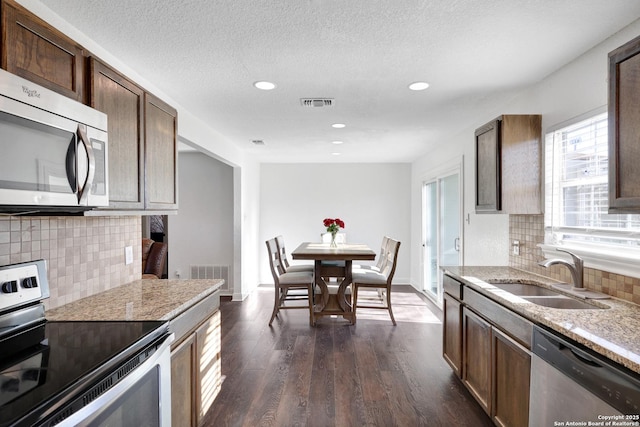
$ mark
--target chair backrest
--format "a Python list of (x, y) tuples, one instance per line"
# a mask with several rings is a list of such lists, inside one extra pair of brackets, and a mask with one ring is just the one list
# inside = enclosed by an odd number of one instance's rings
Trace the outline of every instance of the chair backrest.
[(396, 269), (397, 260), (399, 249), (401, 242), (389, 238), (387, 244), (387, 252), (385, 257), (386, 261), (384, 267), (379, 271), (387, 277), (387, 282), (390, 284)]
[(268, 250), (270, 268), (274, 279), (275, 284), (278, 285), (279, 281), (279, 276), (285, 272), (281, 264), (279, 250), (276, 238), (273, 238), (266, 241), (267, 250)]
[(387, 261), (387, 256), (389, 236), (384, 236), (382, 240), (379, 257), (378, 258), (376, 265), (376, 266), (380, 272), (384, 267)]
[(286, 251), (284, 243), (284, 239), (282, 235), (280, 235), (276, 237), (276, 245), (277, 245), (280, 257), (280, 262), (283, 267), (285, 272), (290, 266), (290, 265), (287, 258)]
[[(336, 243), (340, 244), (344, 244), (347, 242), (347, 238), (346, 233), (342, 233), (338, 232), (336, 235), (336, 240), (335, 238)], [(321, 236), (321, 242), (324, 243), (330, 243), (331, 241), (331, 233), (326, 232), (328, 233), (322, 233)]]

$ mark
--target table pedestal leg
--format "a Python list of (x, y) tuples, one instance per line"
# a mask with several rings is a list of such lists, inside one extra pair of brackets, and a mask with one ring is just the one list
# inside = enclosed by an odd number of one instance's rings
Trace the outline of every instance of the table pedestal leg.
[[(323, 267), (322, 262), (316, 259), (314, 269), (315, 283), (320, 289), (320, 294), (315, 298), (314, 309), (314, 324), (315, 318), (328, 315), (340, 315), (354, 324), (355, 322), (354, 314), (350, 300), (347, 297), (346, 291), (352, 280), (352, 260), (345, 260), (345, 266), (337, 268), (335, 266)], [(337, 290), (337, 294), (331, 294), (330, 290), (327, 284), (322, 277), (338, 277), (338, 275), (343, 278)]]

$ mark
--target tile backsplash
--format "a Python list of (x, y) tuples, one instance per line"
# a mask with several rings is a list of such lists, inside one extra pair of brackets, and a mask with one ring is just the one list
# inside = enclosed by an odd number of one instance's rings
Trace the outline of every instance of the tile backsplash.
[[(571, 277), (568, 269), (563, 266), (555, 265), (545, 269), (537, 264), (545, 258), (542, 251), (536, 244), (544, 242), (544, 215), (510, 215), (509, 222), (509, 232), (510, 244), (515, 240), (520, 240), (520, 255), (516, 255), (510, 249), (509, 262), (510, 266), (556, 279), (565, 282), (571, 282)], [(608, 294), (640, 305), (640, 279), (585, 267), (584, 274), (584, 286), (589, 289)]]
[[(141, 275), (141, 216), (101, 217), (12, 217), (0, 218), (0, 265), (4, 265), (44, 258), (47, 262), (50, 297), (46, 302), (47, 308), (54, 308), (81, 298), (140, 279)], [(133, 246), (133, 264), (125, 265), (125, 246)]]

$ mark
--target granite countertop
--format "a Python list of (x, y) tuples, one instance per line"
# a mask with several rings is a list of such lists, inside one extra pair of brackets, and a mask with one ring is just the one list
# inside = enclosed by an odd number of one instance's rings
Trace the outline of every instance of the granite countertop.
[(443, 267), (444, 271), (457, 278), (465, 284), (536, 323), (546, 326), (574, 340), (620, 364), (640, 374), (640, 306), (615, 298), (600, 300), (586, 300), (595, 305), (609, 308), (603, 309), (557, 309), (540, 306), (515, 296), (488, 283), (511, 282), (535, 282), (547, 287), (558, 282), (549, 278), (509, 267)]
[(53, 321), (76, 320), (91, 321), (96, 320), (101, 321), (108, 320), (112, 321), (127, 320), (135, 321), (146, 320), (171, 320), (223, 286), (224, 280), (217, 279), (209, 280), (177, 280), (143, 279), (99, 293), (50, 310), (46, 310), (46, 318)]

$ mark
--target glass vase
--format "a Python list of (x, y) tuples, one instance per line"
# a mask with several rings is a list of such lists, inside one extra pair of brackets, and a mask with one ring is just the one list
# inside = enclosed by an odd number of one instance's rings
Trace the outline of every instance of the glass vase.
[(336, 238), (337, 232), (331, 232), (331, 236), (330, 247), (334, 248), (337, 247)]

